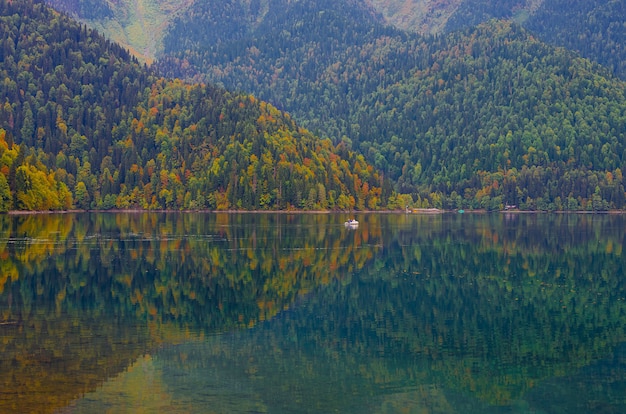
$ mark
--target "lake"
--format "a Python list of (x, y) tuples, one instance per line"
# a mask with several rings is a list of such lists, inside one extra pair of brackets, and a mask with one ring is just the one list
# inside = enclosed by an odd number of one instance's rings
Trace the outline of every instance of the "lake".
[(626, 216), (583, 214), (357, 214), (358, 228), (344, 227), (345, 214), (90, 213), (0, 216), (0, 412), (75, 413), (111, 412), (240, 413), (625, 413), (626, 403)]

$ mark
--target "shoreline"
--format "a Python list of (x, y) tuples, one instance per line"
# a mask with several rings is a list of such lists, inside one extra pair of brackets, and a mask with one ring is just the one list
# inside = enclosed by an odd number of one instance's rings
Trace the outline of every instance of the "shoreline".
[(191, 209), (176, 210), (166, 209), (151, 210), (147, 209), (132, 209), (84, 210), (80, 209), (62, 210), (41, 210), (33, 211), (11, 210), (3, 214), (11, 216), (21, 216), (34, 215), (57, 214), (98, 213), (135, 213), (139, 214), (148, 213), (182, 213), (229, 214), (346, 214), (350, 215), (365, 214), (385, 214), (428, 215), (451, 214), (601, 214), (605, 215), (608, 214), (617, 215), (626, 214), (626, 210), (616, 210), (594, 211), (581, 210), (569, 211), (565, 210), (553, 211), (513, 210), (508, 210), (488, 211), (483, 209), (471, 210), (448, 210), (432, 208), (420, 208), (409, 211), (401, 210), (364, 210), (354, 211), (326, 210), (225, 210)]

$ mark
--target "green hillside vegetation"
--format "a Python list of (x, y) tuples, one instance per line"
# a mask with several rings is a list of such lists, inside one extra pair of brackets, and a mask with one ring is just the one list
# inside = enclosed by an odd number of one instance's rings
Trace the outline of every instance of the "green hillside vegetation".
[(225, 88), (249, 91), (287, 111), (309, 128), (357, 150), (394, 182), (397, 192), (410, 193), (418, 206), (500, 209), (509, 204), (532, 210), (601, 210), (625, 207), (623, 180), (625, 113), (624, 83), (611, 77), (608, 71), (565, 50), (545, 45), (515, 23), (491, 21), (473, 29), (441, 36), (425, 38), (378, 25), (367, 10), (323, 2), (286, 4), (264, 14), (264, 23), (224, 34), (209, 4), (197, 4), (171, 30), (164, 47), (169, 57), (161, 60), (158, 67), (169, 74), (222, 84)]
[(51, 0), (46, 2), (58, 10), (83, 19), (97, 19), (102, 20), (115, 18), (116, 7), (111, 5), (109, 1), (105, 0), (82, 0), (78, 1), (68, 0)]
[(626, 18), (626, 10), (622, 1), (617, 0), (601, 1), (577, 0), (548, 0), (538, 1), (508, 0), (464, 0), (447, 21), (444, 30), (448, 32), (474, 26), (493, 18), (514, 20), (520, 23), (543, 41), (575, 51), (583, 56), (608, 67), (617, 76), (626, 80), (626, 27), (623, 23)]
[(207, 85), (195, 85), (161, 79), (129, 56), (128, 52), (38, 2), (17, 1), (0, 3), (0, 103), (0, 210), (52, 210), (73, 208), (216, 209), (374, 209), (387, 204), (390, 192), (382, 192), (383, 179), (363, 158), (342, 145), (336, 147), (328, 140), (321, 140), (295, 124), (288, 115), (250, 96), (235, 94)]
[(626, 79), (626, 24), (626, 9), (623, 2), (618, 0), (597, 1), (579, 0), (570, 1), (560, 0), (545, 1), (540, 9), (529, 18), (525, 25), (531, 31), (538, 34), (542, 40), (576, 51), (585, 57), (602, 64), (610, 69), (614, 74), (622, 79)]
[(492, 19), (498, 19), (514, 21), (522, 25), (543, 41), (572, 50), (589, 59), (608, 67), (618, 77), (626, 80), (626, 27), (623, 23), (626, 19), (626, 9), (622, 0), (613, 0), (451, 0), (447, 1), (433, 0), (365, 0), (381, 14), (387, 23), (404, 30), (425, 34), (442, 34), (473, 27)]
[(515, 19), (521, 22), (529, 16), (533, 7), (538, 7), (533, 3), (541, 3), (540, 8), (546, 3), (551, 3), (555, 0), (539, 0), (534, 2), (526, 0), (463, 0), (449, 17), (442, 31), (449, 32), (464, 28), (473, 27), (492, 19)]
[[(619, 77), (626, 80), (626, 28), (623, 24), (626, 10), (620, 0), (600, 1), (578, 0), (394, 0), (343, 0), (333, 6), (350, 17), (356, 5), (372, 8), (369, 13), (371, 17), (403, 30), (424, 34), (442, 34), (476, 26), (494, 18), (518, 22), (544, 41), (576, 51), (583, 56), (608, 67)], [(173, 21), (193, 6), (192, 13), (202, 10), (209, 23), (218, 23), (221, 34), (244, 33), (262, 23), (265, 18), (295, 4), (281, 0), (250, 0), (197, 2), (176, 0), (45, 0), (47, 4), (74, 17), (127, 48), (142, 61), (150, 62), (163, 55), (163, 39)], [(184, 45), (190, 33), (186, 33), (182, 38), (176, 39)]]
[[(383, 26), (372, 10), (353, 2), (272, 0), (268, 2), (196, 2), (174, 22), (164, 42), (165, 57), (155, 66), (161, 73), (203, 83), (199, 85), (159, 80), (157, 75), (133, 61), (123, 49), (47, 10), (45, 23), (22, 25), (24, 14), (7, 14), (3, 48), (5, 81), (1, 90), (0, 128), (5, 129), (4, 184), (0, 178), (1, 209), (83, 208), (364, 209), (404, 206), (498, 210), (512, 204), (528, 210), (602, 210), (626, 208), (623, 179), (625, 115), (625, 84), (611, 76), (610, 72), (565, 50), (545, 45), (515, 23), (492, 21), (464, 31), (426, 38)], [(216, 89), (212, 84), (255, 94), (256, 98)], [(501, 3), (500, 16), (508, 17), (516, 2)], [(328, 139), (320, 140), (298, 126), (283, 110), (301, 125)], [(26, 3), (17, 1), (3, 7), (15, 11)], [(591, 9), (575, 6), (571, 15), (579, 15)], [(47, 187), (48, 197), (35, 197)], [(120, 12), (108, 2), (110, 12)], [(614, 24), (610, 33), (620, 33)], [(32, 35), (19, 37), (20, 30)]]

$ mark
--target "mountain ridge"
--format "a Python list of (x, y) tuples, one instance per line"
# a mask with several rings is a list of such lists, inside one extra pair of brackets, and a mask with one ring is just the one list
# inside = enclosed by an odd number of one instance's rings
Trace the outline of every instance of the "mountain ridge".
[[(493, 21), (445, 35), (424, 37), (383, 25), (371, 9), (356, 3), (344, 3), (273, 0), (282, 7), (240, 9), (242, 2), (234, 0), (223, 4), (197, 3), (177, 17), (163, 46), (166, 58), (158, 61), (156, 68), (169, 76), (222, 85), (231, 90), (246, 91), (289, 112), (293, 117), (340, 148), (356, 150), (385, 176), (399, 193), (409, 193), (418, 206), (498, 209), (509, 203), (532, 210), (621, 208), (624, 204), (622, 167), (624, 160), (624, 83), (612, 77), (607, 69), (577, 57), (574, 53), (547, 45), (517, 23)], [(223, 16), (234, 21), (226, 26)]]
[(122, 47), (36, 1), (16, 0), (9, 2), (2, 0), (0, 4), (1, 51), (0, 72), (5, 80), (0, 88), (0, 168), (0, 210), (52, 210), (82, 208), (251, 210), (376, 209), (386, 204), (391, 192), (382, 192), (383, 179), (360, 155), (315, 136), (295, 123), (289, 115), (249, 95), (228, 92), (217, 87), (164, 79), (129, 55)]
[[(594, 153), (605, 143), (592, 144), (584, 158), (597, 160), (587, 166), (581, 159), (581, 152), (563, 132), (563, 116), (555, 108), (567, 108), (567, 122), (574, 127), (575, 140), (586, 140), (578, 126), (582, 118), (595, 130), (601, 126), (592, 117), (575, 117), (575, 113), (597, 113), (585, 100), (598, 100), (597, 107), (602, 109), (605, 93), (615, 101), (617, 113), (623, 113), (623, 85), (600, 66), (579, 59), (572, 53), (541, 43), (518, 24), (493, 21), (471, 29), (429, 39), (388, 28), (364, 25), (336, 14), (323, 14), (327, 20), (318, 22), (295, 13), (272, 33), (240, 39), (231, 47), (226, 39), (217, 47), (178, 54), (190, 68), (196, 68), (196, 79), (223, 84), (226, 88), (252, 91), (261, 98), (277, 104), (320, 134), (349, 142), (395, 182), (397, 191), (424, 194), (439, 192), (457, 200), (454, 204), (482, 205), (476, 200), (469, 202), (466, 198), (482, 197), (477, 188), (498, 180), (498, 167), (518, 174), (530, 174), (530, 167), (549, 168), (560, 187), (571, 188), (563, 174), (570, 169), (608, 169), (613, 175), (622, 155), (623, 136), (618, 115), (614, 120), (616, 127), (608, 129), (609, 146), (618, 155), (608, 164)], [(502, 198), (489, 208), (508, 203), (533, 207), (536, 198), (558, 201), (572, 197), (580, 206), (594, 195), (585, 185), (576, 191), (544, 193), (545, 188), (526, 195), (526, 190), (513, 183), (511, 190), (484, 191)], [(611, 87), (589, 91), (589, 97), (580, 92), (581, 84), (590, 85), (588, 78), (596, 78)], [(572, 148), (576, 163), (570, 163), (562, 148)], [(546, 145), (532, 142), (545, 134), (551, 137)], [(538, 158), (530, 153), (539, 150), (543, 154)], [(188, 28), (193, 22), (186, 21), (180, 26)], [(200, 62), (213, 62), (204, 68)], [(315, 30), (323, 32), (324, 36), (317, 36)], [(354, 40), (349, 33), (359, 33)], [(506, 149), (513, 142), (514, 150)], [(180, 66), (174, 61), (171, 68)]]
[[(618, 76), (626, 80), (626, 49), (621, 45), (626, 44), (626, 30), (621, 23), (626, 17), (618, 0), (604, 2), (580, 0), (407, 0), (344, 0), (335, 3), (335, 8), (369, 9), (374, 20), (406, 31), (427, 35), (439, 35), (477, 25), (493, 18), (514, 21), (522, 25), (549, 43), (575, 50), (583, 56), (609, 67)], [(289, 8), (296, 4), (307, 4), (302, 0), (283, 4), (283, 0), (241, 0), (231, 3), (235, 7), (227, 12), (231, 2), (218, 3), (211, 1), (200, 3), (190, 0), (179, 1), (167, 0), (106, 0), (99, 2), (92, 0), (46, 0), (47, 3), (99, 31), (128, 49), (143, 62), (152, 63), (155, 59), (164, 58), (163, 43), (169, 29), (177, 24), (176, 20), (195, 7), (213, 7), (221, 17), (222, 28), (229, 31), (234, 22), (233, 16), (245, 16), (238, 24), (245, 23), (247, 27), (261, 24), (270, 10)]]
[(192, 4), (193, 0), (82, 0), (78, 1), (66, 0), (46, 0), (47, 4), (58, 10), (66, 13), (81, 22), (97, 30), (129, 50), (134, 55), (143, 62), (152, 63), (162, 50), (161, 39), (171, 20), (184, 11)]

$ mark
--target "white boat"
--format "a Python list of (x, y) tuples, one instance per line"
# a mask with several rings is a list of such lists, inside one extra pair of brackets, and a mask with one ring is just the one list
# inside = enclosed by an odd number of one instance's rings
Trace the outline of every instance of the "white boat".
[(358, 221), (354, 219), (351, 219), (347, 221), (343, 224), (347, 227), (356, 227), (360, 224), (359, 223)]

